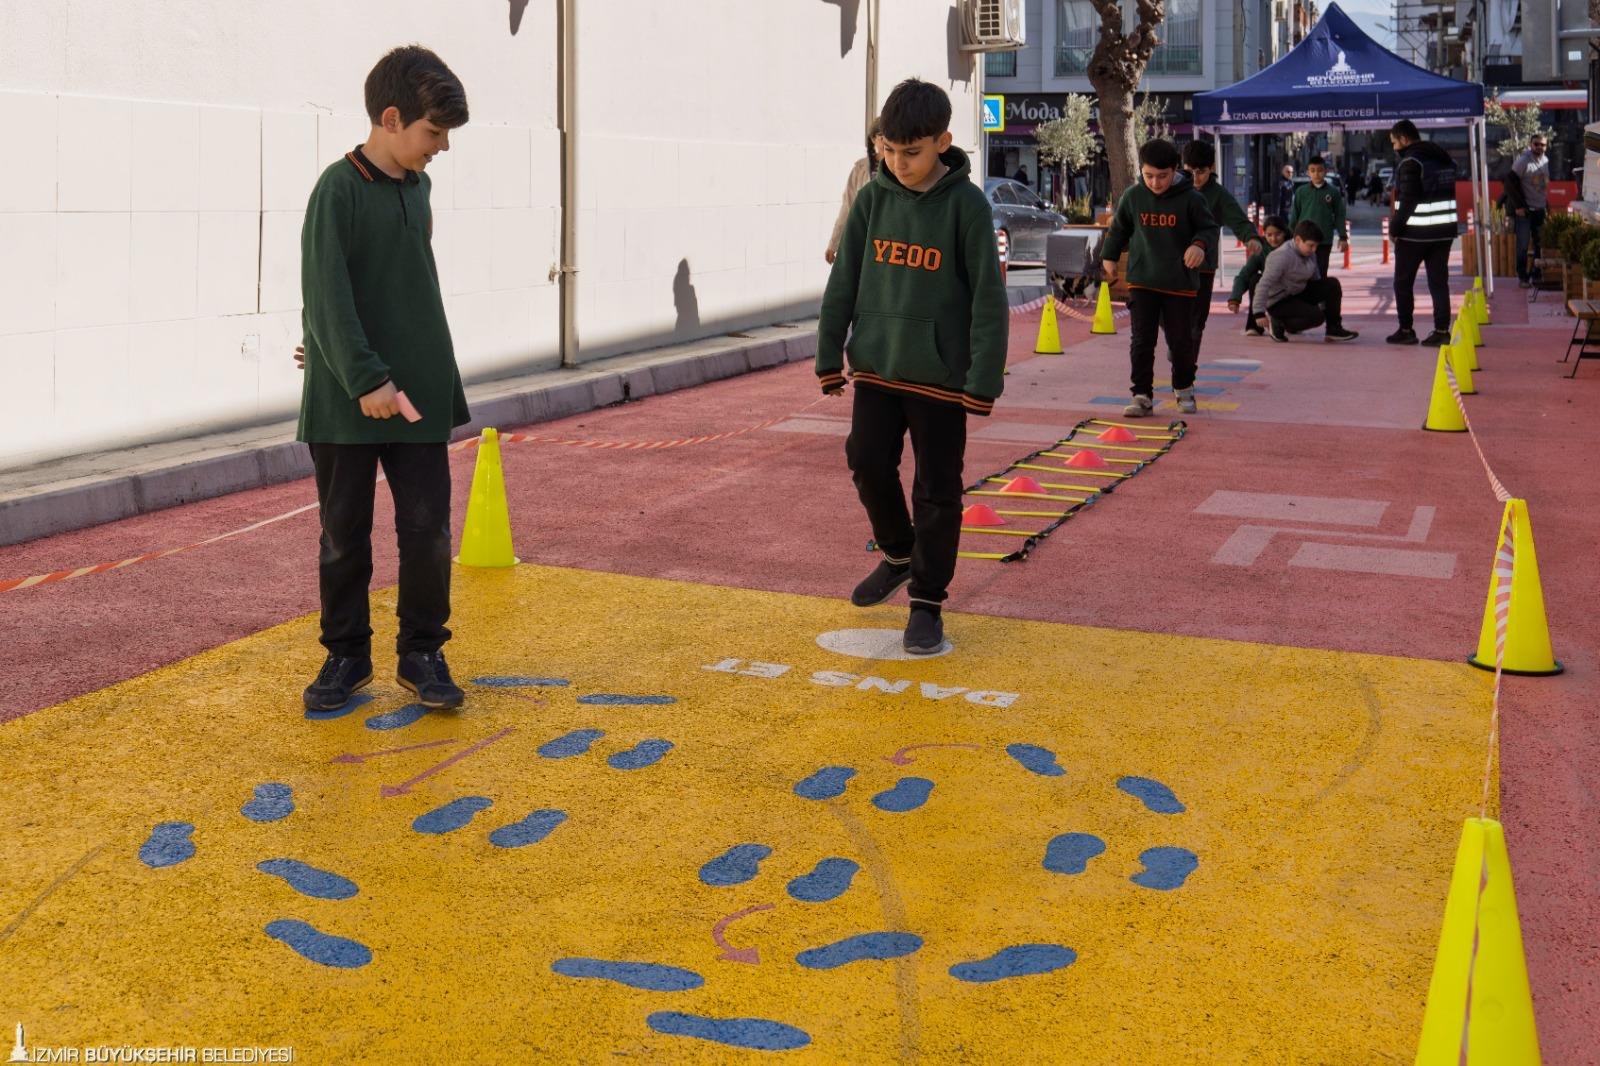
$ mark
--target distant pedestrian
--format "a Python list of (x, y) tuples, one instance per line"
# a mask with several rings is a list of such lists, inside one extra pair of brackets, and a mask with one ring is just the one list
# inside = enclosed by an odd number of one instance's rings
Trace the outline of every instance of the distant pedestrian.
[(835, 260), (842, 233), (851, 208), (858, 193), (871, 179), (878, 166), (877, 144), (880, 128), (879, 120), (874, 119), (867, 130), (866, 139), (866, 154), (853, 165), (847, 179), (840, 208), (825, 253), (825, 261), (831, 265)]
[(1267, 313), (1270, 335), (1274, 341), (1287, 342), (1289, 333), (1299, 333), (1323, 324), (1327, 343), (1355, 340), (1359, 334), (1344, 328), (1342, 321), (1342, 288), (1338, 279), (1322, 275), (1318, 263), (1318, 251), (1327, 236), (1313, 220), (1303, 220), (1293, 229), (1293, 237), (1268, 255), (1256, 290), (1260, 303)]
[(1414, 329), (1414, 283), (1419, 267), (1425, 267), (1432, 305), (1433, 331), (1421, 342), (1430, 346), (1448, 344), (1451, 308), (1448, 273), (1449, 257), (1458, 229), (1455, 183), (1457, 168), (1449, 153), (1435, 142), (1421, 140), (1416, 124), (1402, 119), (1391, 128), (1390, 140), (1400, 157), (1394, 172), (1395, 194), (1390, 233), (1395, 242), (1394, 290), (1400, 329), (1385, 339), (1390, 344), (1418, 344)]
[(1274, 213), (1287, 219), (1293, 210), (1295, 190), (1295, 174), (1294, 167), (1286, 163), (1281, 170), (1280, 177), (1277, 183), (1274, 205)]
[(431, 248), (431, 181), (423, 172), (435, 154), (449, 149), (449, 132), (469, 121), (464, 86), (437, 55), (420, 46), (405, 46), (384, 55), (365, 80), (365, 102), (372, 126), (367, 141), (325, 169), (311, 192), (301, 235), (305, 377), (297, 439), (308, 443), (315, 471), (321, 526), (320, 572), (321, 640), (328, 654), (318, 676), (303, 692), (307, 710), (339, 709), (373, 677), (368, 593), (372, 572), (371, 532), (377, 471), (381, 465), (393, 495), (399, 558), (397, 681), (428, 708), (456, 708), (465, 698), (451, 678), (441, 648), (449, 640), (451, 478), (447, 448), (452, 429), (470, 421)]
[[(854, 384), (852, 423), (844, 451), (883, 560), (852, 591), (851, 603), (863, 607), (883, 603), (909, 583), (910, 612), (901, 643), (909, 654), (933, 654), (945, 643), (941, 609), (958, 561), (967, 414), (989, 415), (1003, 385), (1010, 319), (987, 195), (973, 182), (967, 154), (952, 145), (950, 100), (940, 87), (912, 78), (894, 88), (880, 115), (882, 167), (854, 201), (820, 308), (816, 370), (824, 394), (837, 394)], [(908, 430), (914, 459), (913, 513), (907, 509), (899, 462)]]
[(1380, 173), (1375, 170), (1372, 175), (1368, 184), (1367, 197), (1370, 204), (1377, 205), (1382, 201), (1384, 190), (1384, 184)]
[(1545, 138), (1536, 133), (1530, 140), (1528, 149), (1518, 155), (1505, 179), (1506, 208), (1513, 214), (1514, 221), (1517, 274), (1521, 288), (1531, 287), (1530, 259), (1541, 255), (1540, 234), (1547, 214), (1549, 177), (1549, 162), (1545, 155)]
[(1019, 165), (1017, 172), (1013, 175), (1013, 180), (1025, 185), (1030, 185), (1029, 173), (1025, 165)]
[(1308, 163), (1307, 171), (1310, 181), (1296, 190), (1288, 223), (1293, 232), (1301, 220), (1309, 220), (1316, 223), (1326, 242), (1318, 247), (1316, 254), (1321, 277), (1329, 277), (1329, 264), (1333, 247), (1333, 239), (1336, 235), (1342, 248), (1348, 241), (1345, 200), (1340, 191), (1326, 179), (1327, 171), (1322, 156), (1314, 156)]

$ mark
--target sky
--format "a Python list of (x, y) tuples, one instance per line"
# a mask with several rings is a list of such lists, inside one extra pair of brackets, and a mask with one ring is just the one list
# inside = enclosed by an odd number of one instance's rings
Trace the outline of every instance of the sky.
[[(1384, 47), (1393, 49), (1395, 42), (1394, 34), (1388, 27), (1392, 26), (1395, 13), (1393, 0), (1337, 0), (1342, 10), (1370, 36)], [(1319, 4), (1319, 10), (1325, 10), (1326, 2)]]

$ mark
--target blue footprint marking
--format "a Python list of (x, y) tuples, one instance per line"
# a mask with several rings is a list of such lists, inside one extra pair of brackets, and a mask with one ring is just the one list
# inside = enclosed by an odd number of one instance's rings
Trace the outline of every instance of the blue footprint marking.
[(370, 702), (374, 699), (372, 694), (364, 692), (357, 692), (343, 706), (329, 711), (321, 711), (307, 710), (304, 714), (305, 719), (313, 721), (328, 721), (344, 717), (356, 709)]
[(814, 800), (824, 800), (836, 798), (845, 792), (847, 783), (857, 772), (854, 768), (839, 766), (828, 766), (820, 769), (795, 785), (793, 789), (794, 793), (803, 798)]
[(290, 786), (279, 783), (265, 783), (255, 787), (252, 800), (241, 807), (241, 814), (248, 819), (260, 823), (274, 822), (287, 817), (295, 810)]
[(873, 805), (885, 811), (896, 813), (905, 813), (919, 808), (926, 802), (935, 784), (930, 780), (918, 777), (906, 777), (899, 780), (894, 788), (875, 795), (872, 800)]
[(510, 676), (485, 676), (472, 679), (472, 683), (481, 686), (499, 688), (536, 687), (566, 687), (569, 683), (567, 679), (544, 677)]
[(659, 739), (642, 740), (632, 749), (611, 755), (607, 760), (608, 765), (617, 770), (634, 770), (649, 767), (660, 761), (665, 754), (673, 748), (672, 742)]
[(469, 824), (477, 813), (491, 806), (493, 801), (486, 797), (473, 796), (460, 798), (417, 817), (411, 825), (416, 832), (440, 835), (455, 831)]
[(854, 876), (859, 870), (859, 865), (851, 860), (840, 858), (827, 858), (820, 861), (811, 873), (795, 878), (788, 883), (787, 891), (793, 898), (810, 903), (829, 902), (839, 897), (850, 888)]
[(1046, 869), (1062, 874), (1081, 874), (1086, 870), (1088, 861), (1106, 851), (1106, 846), (1102, 838), (1086, 833), (1065, 833), (1057, 836), (1049, 842), (1043, 864)]
[(1189, 876), (1198, 866), (1198, 859), (1194, 852), (1178, 847), (1163, 846), (1144, 850), (1139, 857), (1146, 869), (1130, 876), (1130, 880), (1143, 887), (1160, 890), (1171, 890), (1181, 887)]
[(1006, 750), (1009, 755), (1026, 769), (1041, 776), (1053, 777), (1064, 776), (1066, 772), (1058, 763), (1056, 754), (1049, 750), (1035, 745), (1018, 743), (1009, 745)]
[(602, 979), (640, 990), (671, 992), (698, 989), (704, 985), (704, 978), (694, 971), (660, 964), (603, 960), (583, 957), (557, 959), (552, 965), (553, 972), (567, 977)]
[(537, 749), (539, 756), (549, 759), (562, 759), (586, 754), (594, 742), (605, 735), (603, 730), (595, 729), (580, 729), (566, 734), (545, 743)]
[(718, 857), (705, 863), (698, 872), (701, 882), (714, 887), (726, 887), (744, 883), (756, 877), (759, 872), (759, 863), (771, 855), (772, 849), (766, 845), (755, 843), (748, 843), (734, 846)]
[(715, 1018), (676, 1012), (654, 1012), (647, 1017), (647, 1024), (655, 1031), (666, 1035), (685, 1036), (745, 1049), (769, 1051), (793, 1050), (807, 1046), (812, 1038), (802, 1030), (779, 1022), (755, 1018)]
[(393, 730), (411, 725), (426, 715), (427, 710), (421, 703), (410, 703), (396, 710), (369, 718), (364, 722), (367, 728), (375, 730)]
[(553, 809), (542, 809), (532, 812), (520, 821), (494, 830), (489, 836), (489, 842), (496, 847), (507, 848), (517, 848), (537, 843), (544, 839), (568, 818), (564, 811)]
[(323, 933), (305, 922), (291, 919), (278, 919), (265, 926), (266, 934), (284, 943), (298, 954), (310, 961), (326, 966), (341, 968), (358, 968), (371, 962), (372, 952), (368, 947), (354, 940)]
[(358, 886), (352, 881), (336, 874), (316, 868), (293, 859), (270, 859), (257, 864), (257, 869), (264, 873), (281, 878), (292, 888), (303, 895), (315, 898), (338, 900), (352, 898), (358, 894)]
[(607, 693), (599, 693), (580, 696), (577, 701), (579, 704), (617, 706), (648, 705), (660, 705), (675, 704), (677, 701), (675, 697), (664, 695), (634, 695)]
[(141, 846), (138, 853), (139, 859), (147, 866), (153, 868), (163, 868), (184, 862), (195, 855), (195, 846), (190, 838), (196, 829), (190, 822), (160, 822), (153, 829), (149, 837)]
[(987, 983), (1017, 977), (1042, 974), (1065, 968), (1076, 961), (1077, 953), (1071, 948), (1049, 944), (1025, 944), (1006, 948), (985, 959), (955, 964), (948, 971), (953, 978), (970, 983)]
[(1124, 776), (1117, 781), (1117, 788), (1141, 800), (1148, 810), (1156, 813), (1169, 814), (1185, 813), (1186, 808), (1177, 798), (1169, 787), (1156, 780), (1135, 776)]
[(918, 951), (923, 943), (922, 938), (914, 934), (898, 932), (877, 932), (854, 936), (822, 947), (802, 951), (795, 958), (799, 964), (811, 969), (830, 970), (861, 960), (885, 960), (903, 957)]

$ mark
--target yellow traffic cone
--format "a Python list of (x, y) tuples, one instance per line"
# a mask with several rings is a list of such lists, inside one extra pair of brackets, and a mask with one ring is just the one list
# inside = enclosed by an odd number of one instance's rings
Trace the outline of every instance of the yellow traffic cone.
[(1465, 822), (1450, 883), (1439, 947), (1431, 980), (1416, 1060), (1417, 1066), (1537, 1066), (1541, 1059), (1516, 905), (1513, 881), (1501, 823), (1488, 818), (1468, 818)]
[(1470, 358), (1470, 348), (1463, 344), (1458, 344), (1453, 341), (1451, 345), (1445, 345), (1440, 348), (1456, 378), (1459, 391), (1464, 395), (1476, 394), (1472, 373), (1472, 367), (1468, 365)]
[(1446, 372), (1447, 359), (1446, 352), (1449, 346), (1441, 346), (1438, 357), (1428, 413), (1422, 428), (1426, 430), (1446, 432), (1466, 432), (1466, 427), (1464, 418), (1451, 392)]
[[(1506, 627), (1503, 669), (1505, 673), (1528, 676), (1547, 676), (1561, 673), (1565, 668), (1553, 658), (1534, 544), (1525, 501), (1511, 498), (1506, 504), (1496, 549), (1497, 558), (1509, 532), (1513, 537), (1513, 559), (1509, 609)], [(1492, 569), (1478, 649), (1468, 660), (1471, 665), (1490, 671), (1495, 669), (1496, 626), (1495, 603), (1499, 579)]]
[(1063, 354), (1053, 297), (1048, 295), (1041, 316), (1035, 354)]
[(1116, 330), (1114, 325), (1109, 286), (1103, 281), (1100, 286), (1096, 309), (1091, 328), (1091, 334), (1115, 334)]
[(1469, 300), (1463, 307), (1462, 312), (1458, 315), (1458, 320), (1461, 324), (1464, 340), (1469, 340), (1474, 347), (1482, 346), (1483, 342), (1478, 326), (1476, 315), (1472, 309)]
[(1481, 278), (1475, 278), (1475, 285), (1470, 295), (1473, 302), (1473, 308), (1477, 326), (1492, 324), (1488, 307), (1486, 295), (1481, 286)]
[(514, 556), (497, 431), (487, 427), (482, 432), (468, 504), (460, 552), (455, 561), (461, 565), (479, 568), (501, 568), (515, 566), (520, 560)]

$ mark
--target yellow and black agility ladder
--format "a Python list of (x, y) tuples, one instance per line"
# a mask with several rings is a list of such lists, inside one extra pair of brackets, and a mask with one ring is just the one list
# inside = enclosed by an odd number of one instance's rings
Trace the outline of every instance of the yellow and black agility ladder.
[[(1033, 548), (1079, 511), (1087, 508), (1167, 453), (1186, 434), (1187, 424), (1177, 419), (1158, 432), (1139, 432), (1155, 428), (1087, 418), (1054, 444), (1025, 456), (993, 475), (984, 477), (964, 491), (967, 496), (995, 499), (996, 503), (976, 502), (964, 508), (961, 527), (962, 535), (1022, 538), (1019, 547), (1009, 552), (959, 551), (959, 557), (1012, 563), (1026, 559)], [(1010, 528), (1012, 519), (1051, 519), (1040, 529)], [(1025, 501), (1045, 501), (1065, 508), (1029, 510), (1007, 508), (1010, 503), (1043, 508), (1044, 504), (1030, 504)], [(1029, 472), (1071, 477), (1074, 481), (1041, 481)]]

